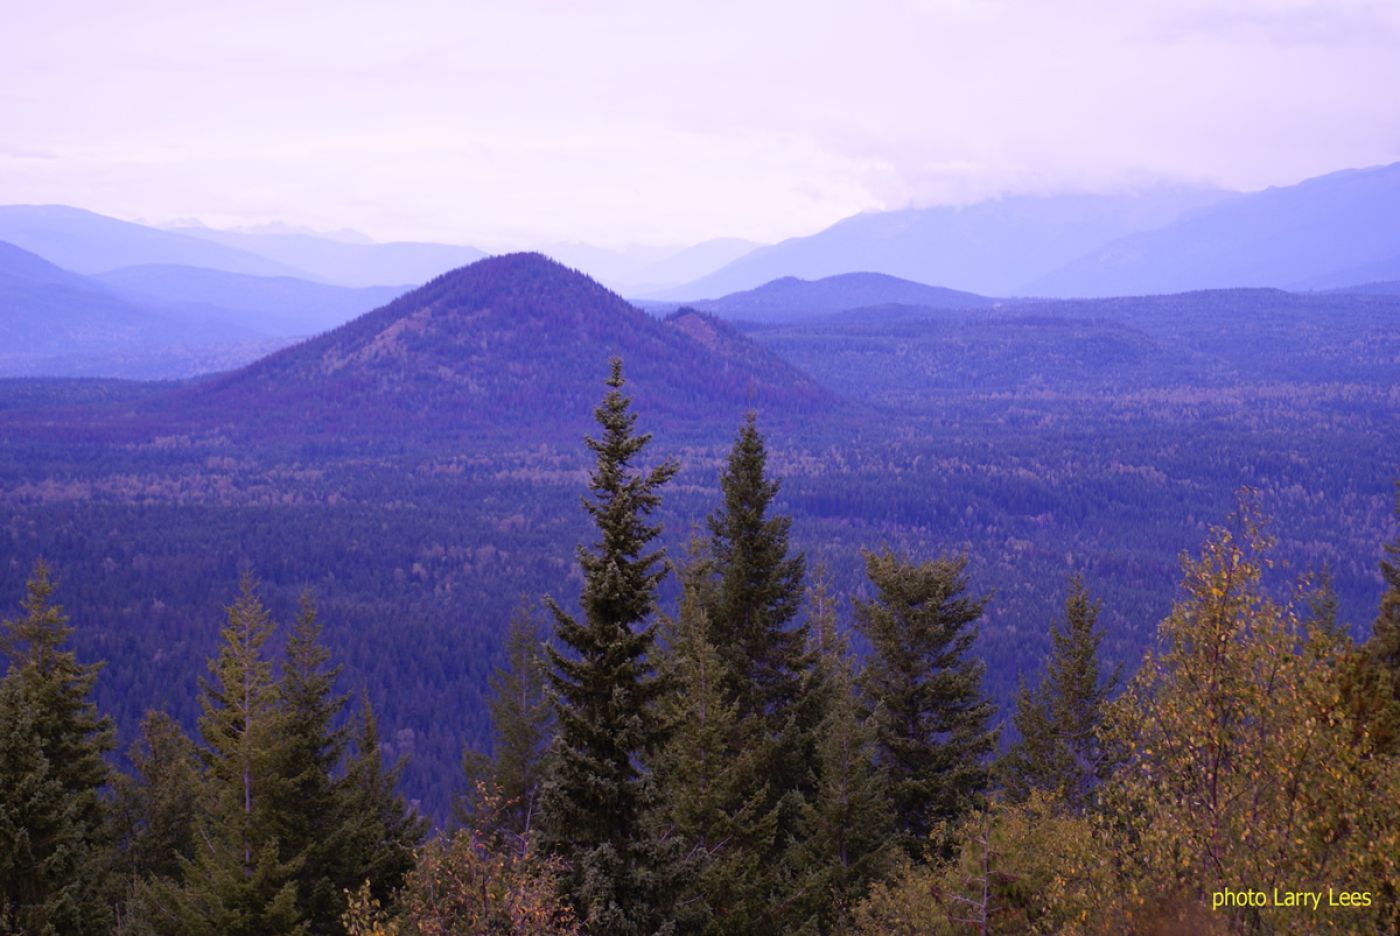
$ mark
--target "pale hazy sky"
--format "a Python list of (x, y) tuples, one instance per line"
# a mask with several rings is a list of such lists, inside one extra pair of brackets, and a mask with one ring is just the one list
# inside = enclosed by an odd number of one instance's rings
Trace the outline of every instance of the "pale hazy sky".
[(376, 237), (450, 240), (494, 248), (566, 239), (605, 244), (691, 242), (722, 235), (769, 241), (810, 232), (860, 210), (970, 201), (1003, 193), (1130, 189), (1162, 179), (1253, 189), (1344, 168), (1400, 161), (1400, 0), (940, 0), (627, 2), (263, 0), (0, 0), (0, 203), (65, 203), (121, 217), (162, 221), (191, 216), (219, 226), (279, 220), (321, 228), (353, 227)]

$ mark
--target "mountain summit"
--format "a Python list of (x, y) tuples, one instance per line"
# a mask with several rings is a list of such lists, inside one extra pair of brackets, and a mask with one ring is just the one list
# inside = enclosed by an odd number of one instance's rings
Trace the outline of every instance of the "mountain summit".
[(636, 403), (656, 416), (691, 420), (720, 415), (731, 420), (750, 405), (775, 413), (822, 404), (829, 396), (808, 377), (740, 335), (726, 331), (721, 342), (712, 331), (697, 330), (690, 319), (659, 322), (584, 275), (535, 253), (494, 256), (451, 272), (348, 324), (189, 391), (189, 397), (225, 413), (240, 413), (276, 429), (298, 426), (305, 430), (357, 434), (401, 433), (414, 427), (527, 434), (533, 429), (585, 424), (599, 396), (610, 356), (620, 356)]

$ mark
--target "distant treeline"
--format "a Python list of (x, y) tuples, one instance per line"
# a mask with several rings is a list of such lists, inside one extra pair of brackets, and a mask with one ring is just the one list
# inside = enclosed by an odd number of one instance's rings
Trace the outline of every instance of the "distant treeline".
[[(1328, 575), (1304, 575), (1283, 591), (1266, 582), (1273, 540), (1248, 490), (1227, 525), (1212, 527), (1196, 556), (1184, 560), (1180, 595), (1131, 678), (1101, 660), (1100, 600), (1079, 576), (1069, 579), (1041, 677), (1016, 695), (1013, 740), (999, 756), (995, 712), (973, 644), (988, 598), (972, 587), (967, 556), (920, 558), (883, 548), (864, 554), (868, 591), (844, 622), (827, 575), (789, 547), (790, 519), (771, 510), (778, 487), (754, 418), (743, 422), (721, 475), (721, 499), (678, 563), (666, 561), (654, 515), (679, 465), (647, 461), (617, 360), (587, 445), (593, 459), (584, 504), (593, 532), (577, 550), (583, 578), (577, 610), (546, 597), (547, 624), (526, 605), (512, 618), (505, 662), (490, 683), (491, 752), (464, 751), (454, 821), (434, 835), (395, 789), (401, 765), (386, 766), (372, 708), (341, 693), (309, 593), (279, 646), (254, 580), (245, 576), (200, 689), (197, 739), (164, 713), (149, 712), (124, 770), (112, 768), (113, 726), (90, 699), (100, 664), (78, 661), (45, 564), (36, 564), (20, 614), (2, 627), (9, 668), (0, 686), (0, 933), (249, 934), (859, 933), (1390, 932), (1400, 925), (1400, 542), (1387, 546), (1382, 604), (1368, 640), (1356, 642), (1340, 627)], [(678, 610), (660, 613), (657, 588), (673, 568), (680, 582)], [(852, 630), (869, 648), (859, 661), (847, 645)]]

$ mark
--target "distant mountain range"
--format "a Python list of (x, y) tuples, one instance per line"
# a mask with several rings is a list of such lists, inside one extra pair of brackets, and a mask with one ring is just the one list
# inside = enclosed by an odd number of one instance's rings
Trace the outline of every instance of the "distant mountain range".
[(1400, 165), (1334, 173), (1287, 187), (1275, 188), (1234, 198), (1153, 230), (1121, 238), (1025, 285), (1024, 292), (1037, 295), (1092, 296), (1158, 294), (1213, 288), (1268, 286), (1296, 289), (1313, 289), (1400, 278)]
[[(757, 288), (736, 293), (715, 300), (701, 300), (687, 305), (692, 308), (712, 313), (722, 318), (767, 323), (803, 321), (848, 310), (887, 305), (915, 306), (930, 309), (954, 309), (985, 308), (996, 304), (997, 300), (965, 292), (926, 285), (879, 273), (848, 273), (811, 281), (787, 277), (767, 283)], [(644, 307), (660, 310), (677, 304), (652, 301), (643, 303)]]
[(172, 377), (208, 371), (244, 361), (275, 348), (279, 344), (253, 329), (213, 317), (199, 319), (133, 302), (121, 294), (83, 276), (63, 270), (30, 252), (0, 241), (0, 372), (0, 376), (58, 375), (79, 376)]
[(1230, 199), (1229, 193), (1208, 189), (1165, 189), (1134, 195), (1072, 195), (1049, 197), (1007, 197), (964, 207), (938, 207), (863, 214), (848, 218), (816, 234), (761, 248), (696, 281), (644, 298), (686, 300), (715, 298), (788, 276), (816, 279), (849, 272), (877, 272), (915, 281), (991, 295), (1017, 295), (1021, 286), (1121, 236), (1161, 226), (1188, 213)]
[(222, 231), (200, 226), (173, 228), (176, 233), (262, 257), (299, 273), (303, 277), (349, 287), (374, 287), (421, 284), (449, 270), (466, 265), (487, 255), (481, 250), (468, 246), (413, 242), (361, 243), (291, 231), (258, 232)]

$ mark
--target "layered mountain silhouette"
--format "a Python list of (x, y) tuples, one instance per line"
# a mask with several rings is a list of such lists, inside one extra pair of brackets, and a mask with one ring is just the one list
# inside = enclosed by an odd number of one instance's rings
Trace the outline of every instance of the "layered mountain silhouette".
[(200, 225), (172, 229), (180, 235), (258, 256), (284, 267), (298, 271), (304, 277), (349, 287), (377, 287), (421, 284), (447, 271), (475, 261), (485, 256), (482, 250), (469, 246), (422, 242), (355, 242), (333, 237), (325, 237), (292, 230), (267, 230), (258, 232), (213, 230)]
[[(804, 321), (848, 310), (887, 305), (911, 306), (938, 309), (963, 309), (991, 307), (998, 301), (971, 293), (918, 283), (883, 274), (862, 272), (837, 275), (814, 281), (785, 277), (753, 289), (731, 294), (718, 299), (696, 301), (688, 306), (723, 318), (763, 323), (783, 323)], [(664, 307), (663, 303), (648, 303), (654, 307)]]
[(0, 241), (0, 372), (0, 376), (50, 375), (151, 377), (184, 376), (241, 362), (269, 349), (266, 337), (255, 330), (215, 318), (194, 320), (134, 302), (90, 279), (62, 269), (27, 251)]
[(64, 269), (81, 274), (101, 273), (122, 267), (150, 264), (169, 264), (198, 267), (259, 276), (297, 276), (297, 270), (265, 257), (188, 236), (111, 218), (81, 209), (52, 205), (0, 205), (0, 239), (36, 254)]
[(537, 430), (586, 424), (602, 393), (612, 355), (622, 357), (630, 393), (651, 419), (694, 420), (721, 415), (730, 420), (751, 406), (776, 415), (831, 404), (831, 396), (810, 378), (714, 319), (692, 311), (660, 322), (583, 275), (535, 253), (492, 257), (447, 274), (339, 328), (182, 393), (181, 404), (213, 417), (279, 432), (396, 436), (432, 429), (530, 435)]
[(224, 319), (271, 336), (302, 337), (332, 329), (358, 315), (382, 306), (406, 291), (406, 287), (375, 287), (349, 288), (288, 277), (253, 276), (195, 267), (168, 265), (147, 265), (121, 268), (91, 278), (132, 302), (173, 309), (186, 316)]
[(1267, 286), (1294, 289), (1319, 289), (1400, 278), (1400, 165), (1338, 172), (1293, 185), (1236, 197), (1156, 230), (1122, 238), (1026, 285), (1025, 292), (1038, 295), (1091, 296), (1158, 294), (1213, 288)]
[(789, 276), (812, 279), (853, 272), (874, 272), (989, 295), (1018, 295), (1023, 285), (1125, 234), (1157, 228), (1188, 213), (1231, 197), (1220, 190), (1169, 188), (1128, 195), (1010, 196), (963, 207), (929, 207), (856, 215), (818, 233), (759, 248), (707, 276), (646, 298), (692, 301), (719, 297)]

